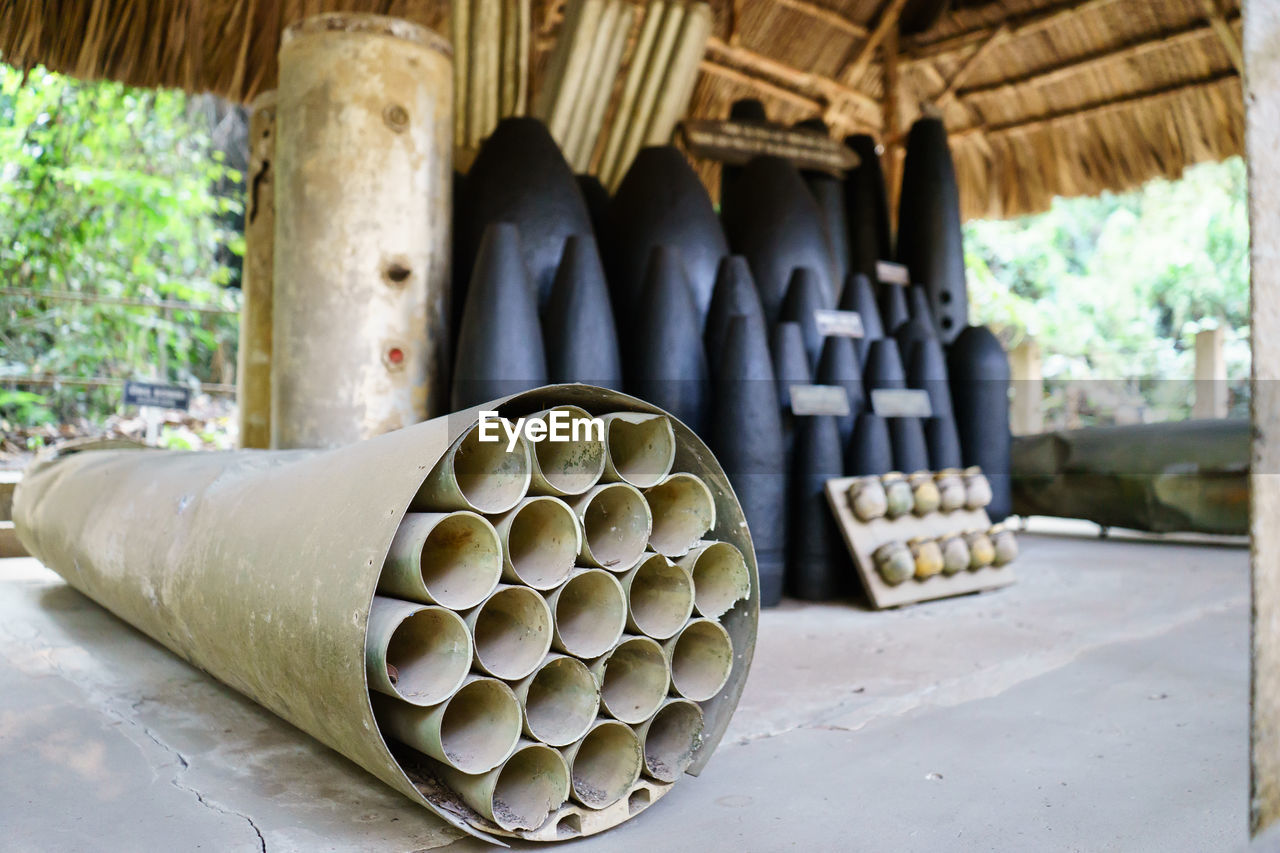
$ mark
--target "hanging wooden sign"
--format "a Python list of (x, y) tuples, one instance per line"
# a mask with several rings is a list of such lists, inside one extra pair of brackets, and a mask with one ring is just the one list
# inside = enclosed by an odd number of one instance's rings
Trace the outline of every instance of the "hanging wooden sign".
[(767, 155), (785, 158), (798, 168), (823, 171), (839, 176), (859, 165), (858, 155), (842, 143), (812, 130), (789, 128), (756, 122), (728, 120), (685, 120), (679, 127), (686, 148), (694, 155), (732, 165), (743, 165), (756, 156)]

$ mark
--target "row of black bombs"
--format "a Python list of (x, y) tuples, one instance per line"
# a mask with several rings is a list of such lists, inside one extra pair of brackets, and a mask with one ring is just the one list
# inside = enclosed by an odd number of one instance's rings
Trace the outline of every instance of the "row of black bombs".
[[(733, 643), (720, 619), (750, 594), (750, 574), (742, 553), (731, 543), (704, 539), (715, 526), (715, 500), (699, 476), (671, 471), (676, 451), (673, 429), (666, 417), (631, 413), (604, 415), (605, 438), (529, 443), (482, 442), (478, 425), (455, 442), (426, 480), (393, 540), (374, 599), (366, 642), (366, 665), (376, 719), (406, 765), (426, 770), (484, 819), (506, 831), (538, 829), (570, 799), (588, 809), (603, 809), (628, 796), (643, 776), (660, 784), (675, 783), (692, 761), (703, 731), (703, 707), (725, 687), (734, 661)], [(562, 406), (532, 416), (545, 421), (558, 411), (577, 421), (591, 417), (578, 407)]]
[(924, 582), (936, 576), (949, 577), (964, 571), (976, 572), (988, 568), (1000, 568), (1012, 562), (1018, 554), (1017, 538), (1012, 530), (1002, 525), (996, 525), (987, 530), (958, 531), (935, 537), (916, 537), (906, 541), (894, 540), (880, 544), (872, 554), (875, 569), (883, 581), (890, 586), (897, 586), (909, 580)]
[(947, 469), (935, 473), (924, 470), (905, 475), (899, 471), (876, 476), (859, 477), (847, 488), (846, 495), (851, 510), (858, 520), (866, 522), (881, 518), (894, 519), (909, 515), (925, 517), (937, 512), (948, 513), (961, 509), (978, 510), (986, 508), (992, 499), (992, 491), (988, 480), (977, 466), (963, 470)]
[[(999, 342), (983, 327), (966, 328), (962, 258), (957, 276), (959, 213), (928, 194), (929, 180), (954, 183), (945, 141), (925, 119), (912, 130), (905, 177), (898, 259), (908, 264), (916, 287), (874, 283), (875, 261), (891, 256), (882, 177), (870, 137), (850, 138), (863, 163), (844, 179), (800, 172), (785, 159), (765, 156), (725, 170), (721, 217), (683, 154), (670, 146), (642, 150), (612, 197), (589, 176), (575, 179), (546, 129), (534, 119), (509, 119), (483, 144), (469, 173), (457, 181), (454, 313), (457, 336), (451, 400), (456, 409), (551, 382), (584, 382), (625, 390), (670, 411), (706, 440), (734, 486), (753, 534), (760, 571), (762, 605), (775, 604), (786, 587), (801, 598), (824, 599), (844, 594), (849, 567), (822, 497), (822, 483), (830, 477), (981, 465), (996, 492), (987, 511), (997, 520), (1008, 513), (1008, 364)], [(791, 385), (839, 385), (848, 391), (849, 415), (792, 416)], [(885, 417), (871, 410), (871, 391), (908, 387), (928, 392), (933, 418)], [(865, 332), (862, 338), (822, 337), (815, 312), (827, 309), (857, 311)], [(953, 198), (944, 185), (934, 195)]]

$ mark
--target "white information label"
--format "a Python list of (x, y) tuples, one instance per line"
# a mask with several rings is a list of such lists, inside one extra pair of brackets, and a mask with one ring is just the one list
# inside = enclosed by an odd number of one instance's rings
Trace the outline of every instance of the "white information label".
[(875, 414), (881, 417), (913, 417), (926, 418), (932, 416), (931, 402), (926, 391), (915, 389), (873, 389), (870, 393), (872, 408)]
[(878, 280), (882, 283), (905, 285), (909, 284), (909, 271), (905, 265), (887, 261), (876, 261), (876, 271)]
[(819, 309), (814, 311), (814, 318), (819, 334), (825, 337), (830, 336), (860, 338), (864, 336), (864, 330), (859, 313), (852, 311), (823, 309)]
[(792, 414), (800, 416), (832, 415), (842, 417), (851, 414), (847, 391), (841, 386), (809, 385), (791, 385), (789, 390)]

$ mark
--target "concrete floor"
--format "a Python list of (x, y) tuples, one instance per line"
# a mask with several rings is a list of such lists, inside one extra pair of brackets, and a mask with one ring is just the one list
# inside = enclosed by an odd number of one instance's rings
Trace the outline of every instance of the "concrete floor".
[[(1248, 599), (1247, 552), (1242, 548), (1025, 534), (1015, 587), (881, 614), (850, 605), (787, 605), (762, 615), (755, 667), (727, 737), (701, 778), (688, 778), (650, 810), (604, 836), (567, 843), (573, 853), (690, 850), (1235, 850), (1247, 847)], [(69, 588), (33, 560), (0, 561), (0, 826), (5, 850), (416, 850), (444, 846), (452, 853), (493, 849), (447, 828), (335, 754), (185, 664)]]

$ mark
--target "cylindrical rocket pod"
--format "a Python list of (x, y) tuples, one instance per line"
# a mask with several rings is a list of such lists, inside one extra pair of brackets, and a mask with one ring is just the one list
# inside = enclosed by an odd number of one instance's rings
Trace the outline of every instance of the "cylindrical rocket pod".
[(570, 768), (573, 799), (592, 809), (602, 809), (622, 799), (638, 779), (643, 767), (642, 749), (636, 734), (629, 726), (616, 720), (600, 719), (582, 739), (562, 750)]
[(625, 413), (615, 413), (604, 416), (608, 453), (604, 481), (623, 481), (639, 488), (647, 488), (657, 484), (669, 474), (675, 458), (675, 442), (672, 426), (668, 418)]
[(691, 575), (694, 588), (694, 607), (700, 615), (712, 619), (718, 619), (738, 602), (747, 598), (750, 592), (750, 574), (742, 553), (733, 545), (722, 542), (702, 542), (685, 557), (678, 561), (679, 565)]
[[(25, 471), (14, 500), (15, 529), (26, 548), (73, 587), (173, 652), (353, 761), (452, 828), (482, 837), (504, 834), (539, 842), (557, 839), (559, 819), (534, 830), (506, 830), (442, 792), (425, 766), (384, 738), (374, 717), (365, 660), (366, 636), (373, 597), (392, 542), (417, 492), (457, 440), (476, 427), (481, 409), (512, 418), (562, 405), (577, 405), (597, 416), (623, 411), (661, 422), (666, 413), (644, 401), (603, 389), (572, 385), (545, 387), (332, 450), (188, 452), (124, 449), (60, 451), (44, 455)], [(752, 571), (752, 600), (722, 617), (736, 651), (729, 685), (702, 706), (707, 726), (689, 772), (697, 773), (710, 758), (725, 731), (744, 684), (755, 643), (758, 601), (750, 535), (723, 469), (687, 426), (668, 420), (674, 431), (678, 469), (702, 477), (716, 498), (717, 527), (711, 534), (742, 549)], [(562, 806), (587, 835), (606, 830), (631, 816), (627, 808), (594, 811), (575, 803)], [(650, 785), (650, 802), (666, 794), (668, 786)]]
[(495, 527), (502, 544), (503, 562), (502, 577), (513, 584), (522, 583), (539, 590), (551, 589), (563, 583), (572, 571), (582, 544), (582, 534), (577, 516), (569, 506), (557, 498), (546, 496), (525, 498), (518, 506), (496, 520)]
[(468, 775), (441, 766), (437, 771), (444, 782), (457, 792), (468, 805), (506, 831), (537, 829), (568, 799), (570, 787), (568, 764), (560, 752), (542, 744), (523, 741), (502, 766), (481, 775)]
[(636, 633), (641, 633), (659, 640), (667, 639), (679, 631), (690, 618), (694, 604), (694, 583), (688, 572), (661, 554), (647, 554), (638, 565), (623, 576), (622, 581), (628, 604), (627, 630)]
[(426, 511), (463, 510), (491, 514), (504, 512), (513, 508), (527, 493), (531, 480), (531, 462), (528, 447), (522, 436), (518, 436), (513, 450), (507, 451), (509, 441), (501, 424), (491, 422), (474, 426), (450, 446), (422, 485), (412, 503), (412, 509)]
[(533, 672), (550, 649), (552, 633), (552, 614), (543, 597), (528, 587), (501, 584), (484, 602), (466, 614), (465, 619), (472, 631), (475, 667), (504, 681), (521, 679)]
[(464, 773), (483, 773), (497, 767), (511, 754), (519, 740), (522, 726), (522, 710), (518, 699), (509, 686), (499, 680), (472, 675), (452, 697), (430, 708), (420, 708), (374, 694), (374, 707), (380, 727), (393, 738)]
[(610, 650), (622, 635), (626, 620), (626, 604), (624, 592), (617, 579), (606, 570), (592, 568), (577, 570), (564, 584), (547, 594), (547, 602), (554, 616), (553, 644), (557, 650), (582, 658), (594, 658)]
[(583, 662), (575, 658), (552, 653), (534, 673), (515, 685), (514, 690), (524, 707), (524, 734), (552, 746), (565, 746), (581, 738), (589, 730), (597, 715), (600, 701), (599, 686), (594, 676)]
[(642, 744), (645, 774), (661, 782), (674, 783), (688, 767), (699, 744), (704, 724), (702, 709), (695, 703), (683, 698), (669, 698), (651, 718), (635, 727)]
[(649, 507), (652, 520), (652, 529), (648, 546), (655, 552), (672, 558), (683, 556), (715, 525), (715, 501), (705, 483), (695, 475), (683, 472), (670, 475), (657, 485), (645, 490), (644, 494)]
[(455, 610), (468, 609), (478, 604), (493, 591), (502, 573), (502, 547), (497, 533), (487, 520), (472, 512), (459, 511), (451, 513), (407, 513), (396, 532), (378, 583), (378, 592), (384, 595), (439, 605)]
[(734, 652), (730, 636), (719, 623), (709, 619), (692, 619), (679, 634), (663, 644), (671, 669), (672, 693), (695, 702), (703, 702), (715, 696), (725, 684), (732, 669)]
[(418, 706), (427, 706), (442, 702), (457, 691), (467, 677), (472, 657), (472, 643), (466, 624), (456, 613), (441, 607), (429, 607), (377, 596), (371, 608), (366, 644), (366, 668), (371, 688)]
[(599, 482), (604, 473), (607, 453), (601, 430), (589, 413), (577, 406), (562, 406), (530, 416), (548, 423), (548, 438), (533, 444), (531, 493), (561, 497), (581, 494)]
[(643, 493), (627, 483), (609, 483), (596, 486), (573, 501), (572, 506), (582, 522), (583, 540), (580, 557), (584, 564), (622, 573), (634, 566), (644, 552), (652, 531), (652, 517)]
[(656, 641), (648, 637), (628, 636), (611, 651), (591, 664), (591, 671), (601, 686), (601, 703), (605, 711), (614, 718), (626, 723), (635, 724), (648, 719), (662, 703), (667, 694), (670, 683), (670, 670), (662, 648)]

